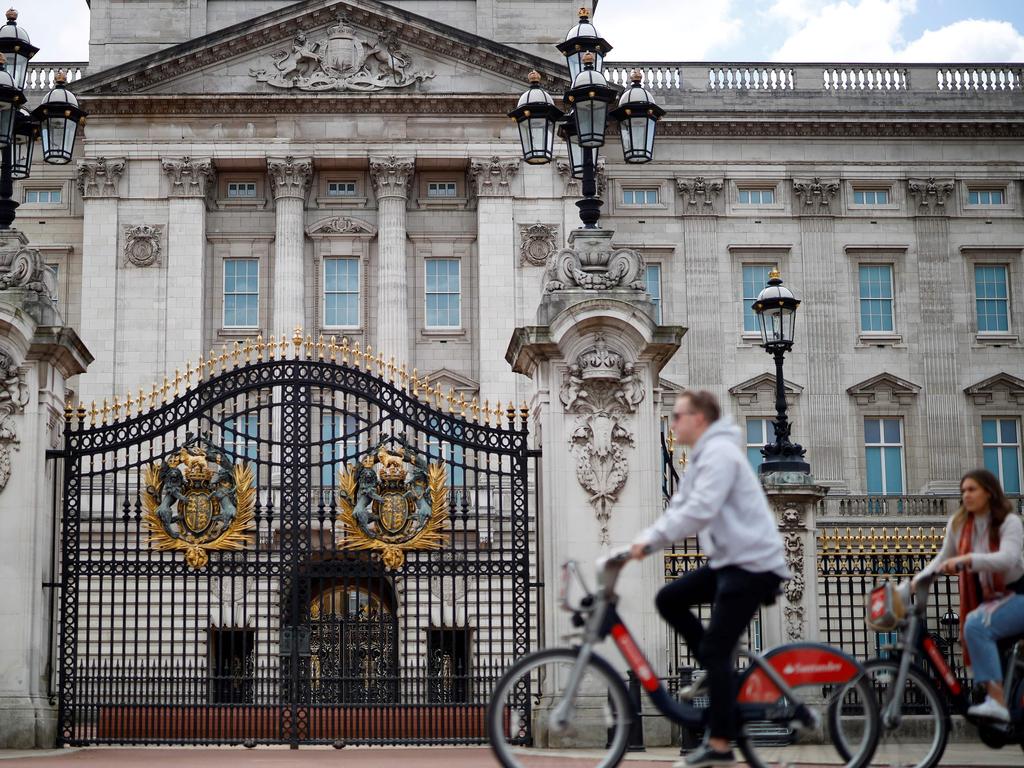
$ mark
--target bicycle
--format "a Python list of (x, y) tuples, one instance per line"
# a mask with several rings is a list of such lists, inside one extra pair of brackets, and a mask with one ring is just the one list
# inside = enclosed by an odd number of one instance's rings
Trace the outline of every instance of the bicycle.
[[(567, 562), (562, 569), (561, 608), (571, 612), (573, 625), (580, 631), (575, 645), (535, 651), (516, 662), (496, 684), (487, 712), (488, 735), (494, 753), (504, 768), (562, 764), (556, 761), (571, 756), (574, 767), (612, 768), (622, 760), (634, 714), (622, 677), (594, 647), (610, 635), (655, 708), (671, 722), (688, 729), (704, 729), (708, 710), (672, 698), (618, 614), (615, 585), (630, 556), (626, 549), (597, 561), (598, 592), (588, 590), (575, 562)], [(844, 759), (848, 768), (863, 768), (869, 764), (879, 735), (876, 700), (862, 664), (838, 649), (815, 643), (796, 643), (777, 647), (761, 655), (746, 651), (737, 651), (750, 665), (738, 672), (738, 749), (753, 768), (796, 762), (800, 741), (809, 738), (836, 743), (835, 734), (842, 731), (844, 748), (853, 747), (852, 756)], [(781, 744), (757, 744), (751, 732), (773, 726), (787, 736)], [(852, 713), (839, 705), (853, 691), (859, 691), (861, 713)], [(575, 580), (585, 593), (577, 605), (570, 604), (569, 592)]]
[(971, 717), (965, 713), (971, 704), (971, 691), (965, 688), (949, 667), (939, 646), (940, 639), (928, 630), (926, 612), (932, 584), (936, 578), (935, 574), (918, 579), (912, 595), (909, 584), (905, 582), (897, 588), (911, 604), (907, 614), (897, 622), (898, 639), (894, 645), (884, 648), (891, 656), (871, 658), (864, 664), (877, 690), (881, 720), (881, 736), (874, 763), (881, 765), (898, 765), (907, 768), (932, 768), (939, 763), (947, 744), (951, 722), (951, 712), (962, 715), (977, 728), (980, 739), (988, 747), (997, 749), (1016, 742), (1024, 749), (1024, 636), (1007, 639), (1002, 645), (1005, 696), (1012, 721), (1008, 724)]

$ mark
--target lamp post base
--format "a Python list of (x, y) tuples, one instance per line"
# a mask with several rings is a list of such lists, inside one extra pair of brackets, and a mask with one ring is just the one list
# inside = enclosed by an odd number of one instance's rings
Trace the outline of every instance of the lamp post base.
[(760, 465), (759, 472), (762, 476), (774, 473), (801, 473), (811, 475), (811, 470), (810, 465), (799, 456), (795, 455), (793, 456), (784, 456), (777, 458), (767, 459)]

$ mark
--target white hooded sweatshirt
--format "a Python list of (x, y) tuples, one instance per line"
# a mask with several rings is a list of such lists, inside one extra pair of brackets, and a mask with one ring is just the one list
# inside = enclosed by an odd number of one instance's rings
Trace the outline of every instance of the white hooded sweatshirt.
[(659, 549), (695, 534), (710, 566), (715, 569), (736, 566), (752, 572), (773, 572), (785, 580), (792, 576), (785, 562), (782, 538), (762, 487), (740, 446), (740, 429), (727, 419), (720, 419), (710, 425), (696, 443), (690, 455), (689, 466), (662, 516), (636, 538), (636, 542)]

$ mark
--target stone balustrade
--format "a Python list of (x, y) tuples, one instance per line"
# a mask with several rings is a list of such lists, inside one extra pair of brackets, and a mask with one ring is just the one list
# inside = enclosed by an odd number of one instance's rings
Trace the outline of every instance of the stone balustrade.
[(56, 75), (60, 70), (66, 74), (69, 84), (81, 79), (86, 73), (89, 62), (30, 62), (26, 79), (25, 90), (30, 97), (35, 92), (44, 92), (53, 88)]

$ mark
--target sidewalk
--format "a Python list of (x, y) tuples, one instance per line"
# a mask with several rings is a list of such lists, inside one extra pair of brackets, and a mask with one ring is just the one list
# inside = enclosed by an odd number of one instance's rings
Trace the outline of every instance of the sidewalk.
[[(118, 748), (97, 747), (93, 748), (27, 752), (0, 751), (0, 767), (5, 768), (102, 768), (118, 766), (144, 766), (148, 768), (302, 768), (308, 766), (340, 766), (358, 768), (392, 768), (397, 763), (416, 768), (488, 768), (498, 765), (487, 748), (357, 747), (335, 750), (329, 747), (308, 747), (293, 751), (285, 747), (263, 747), (252, 749), (237, 747), (207, 748), (190, 747)], [(942, 762), (944, 768), (1020, 766), (1024, 763), (1024, 755), (1019, 746), (1009, 746), (1001, 750), (989, 750), (981, 744), (949, 744)], [(665, 768), (679, 758), (677, 750), (656, 748), (643, 753), (627, 753), (625, 764), (630, 768)], [(802, 768), (830, 765), (816, 747), (807, 747), (793, 765)], [(538, 768), (572, 767), (574, 761), (554, 756), (530, 762)]]

